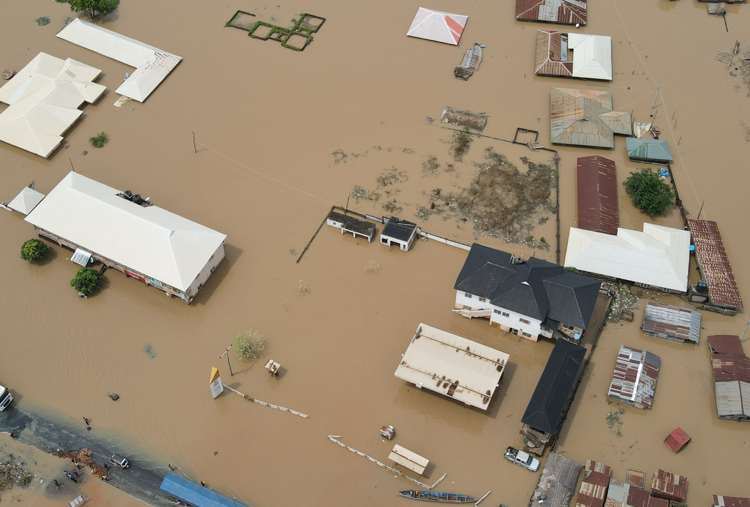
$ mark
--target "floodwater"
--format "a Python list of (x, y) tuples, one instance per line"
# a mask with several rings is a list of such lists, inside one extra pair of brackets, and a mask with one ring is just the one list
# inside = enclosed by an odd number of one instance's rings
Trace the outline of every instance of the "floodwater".
[[(462, 6), (439, 0), (428, 7), (470, 15), (460, 48), (405, 37), (419, 2), (208, 3), (191, 0), (126, 0), (102, 25), (185, 58), (147, 101), (114, 108), (115, 89), (131, 68), (54, 37), (69, 12), (65, 5), (39, 0), (1, 5), (0, 67), (20, 69), (40, 51), (101, 68), (108, 91), (65, 136), (69, 146), (46, 160), (3, 144), (0, 150), (0, 198), (7, 202), (34, 179), (38, 191), (48, 193), (70, 169), (114, 187), (148, 195), (157, 205), (227, 234), (227, 257), (191, 307), (109, 270), (103, 292), (80, 301), (68, 285), (77, 267), (60, 247), (41, 266), (23, 263), (17, 252), (34, 230), (17, 215), (1, 212), (0, 377), (27, 410), (45, 412), (64, 424), (82, 424), (82, 415), (92, 420), (93, 432), (116, 440), (134, 463), (164, 469), (169, 462), (192, 479), (251, 505), (401, 505), (394, 492), (414, 485), (329, 442), (328, 434), (385, 462), (392, 443), (378, 437), (380, 425), (395, 425), (397, 443), (431, 459), (427, 484), (448, 473), (439, 489), (480, 496), (492, 489), (486, 503), (525, 506), (538, 477), (502, 459), (504, 447), (519, 443), (520, 419), (553, 344), (535, 344), (452, 314), (455, 281), (466, 252), (433, 242), (419, 243), (407, 254), (323, 228), (299, 265), (295, 261), (333, 203), (343, 204), (355, 184), (374, 189), (377, 176), (394, 166), (409, 176), (398, 186), (402, 218), (410, 219), (432, 189), (468, 182), (487, 145), (519, 164), (522, 155), (544, 163), (551, 154), (484, 139), (475, 143), (461, 164), (448, 156), (450, 133), (424, 118), (438, 118), (445, 106), (488, 113), (487, 135), (511, 140), (517, 126), (540, 131), (540, 142), (549, 146), (549, 90), (553, 86), (610, 90), (616, 110), (631, 111), (639, 122), (654, 114), (675, 155), (674, 176), (689, 216), (717, 220), (741, 291), (750, 296), (750, 267), (744, 262), (750, 201), (746, 199), (750, 92), (739, 74), (713, 58), (749, 31), (746, 6), (728, 5), (727, 25), (695, 2), (591, 2), (587, 32), (612, 36), (615, 78), (612, 84), (538, 77), (533, 74), (535, 30), (555, 26), (514, 22), (512, 2), (476, 2)], [(716, 419), (706, 335), (742, 332), (746, 318), (705, 314), (701, 345), (676, 345), (641, 336), (637, 322), (606, 328), (561, 436), (559, 449), (580, 462), (592, 457), (610, 465), (621, 481), (628, 466), (650, 472), (658, 466), (689, 477), (689, 503), (707, 506), (711, 494), (750, 496), (743, 472), (748, 469), (747, 425)], [(420, 321), (497, 348), (512, 356), (501, 387), (486, 414), (409, 387), (392, 374)], [(663, 357), (654, 410), (625, 409), (620, 438), (606, 427), (606, 391), (619, 344), (638, 344)], [(258, 14), (260, 19), (285, 25), (303, 10), (328, 19), (311, 45), (300, 54), (224, 26), (238, 8)], [(624, 138), (617, 138), (615, 150), (559, 148), (563, 256), (568, 227), (575, 225), (575, 157), (599, 153), (616, 161), (620, 181), (640, 165), (627, 162)], [(280, 362), (286, 372), (279, 380), (267, 377), (262, 362), (240, 364), (232, 354), (234, 377), (219, 358), (236, 333), (250, 327), (264, 332), (268, 341), (266, 357)], [(230, 392), (212, 401), (207, 385), (211, 366), (218, 366), (226, 383), (246, 394), (309, 414), (308, 420), (253, 404)], [(473, 41), (487, 44), (483, 66), (467, 83), (453, 78), (452, 71)], [(435, 215), (422, 224), (425, 230), (470, 244), (475, 238), (469, 225)], [(694, 438), (685, 451), (673, 456), (660, 441), (678, 425)], [(421, 166), (430, 154), (455, 165), (457, 175), (423, 176)], [(620, 192), (621, 226), (640, 230), (645, 219)], [(481, 237), (483, 244), (554, 261), (554, 246), (545, 252)], [(111, 140), (103, 149), (93, 149), (86, 139), (103, 129)], [(350, 203), (361, 212), (385, 214), (377, 202)], [(681, 227), (675, 210), (656, 223)], [(537, 234), (554, 238), (553, 218)], [(379, 264), (377, 273), (364, 270), (370, 259)], [(51, 25), (37, 26), (39, 16), (50, 16)], [(349, 154), (336, 165), (335, 150)], [(310, 293), (296, 294), (301, 279)], [(122, 397), (115, 403), (106, 396), (111, 390)], [(651, 110), (658, 83), (662, 91)]]

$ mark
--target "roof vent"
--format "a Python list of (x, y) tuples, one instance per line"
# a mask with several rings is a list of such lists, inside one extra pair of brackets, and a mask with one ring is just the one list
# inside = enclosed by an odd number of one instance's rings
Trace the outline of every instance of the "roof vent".
[(510, 260), (510, 261), (512, 265), (518, 264), (522, 264), (526, 261), (524, 261), (523, 256), (515, 256), (511, 255)]
[(696, 285), (695, 291), (699, 294), (705, 294), (708, 292), (708, 288), (707, 283), (705, 280), (701, 279)]

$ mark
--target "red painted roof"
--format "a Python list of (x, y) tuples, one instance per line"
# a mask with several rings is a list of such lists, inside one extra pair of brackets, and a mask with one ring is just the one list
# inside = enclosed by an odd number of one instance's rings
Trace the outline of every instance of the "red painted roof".
[(665, 442), (675, 453), (680, 451), (692, 438), (680, 428), (678, 426), (665, 440)]

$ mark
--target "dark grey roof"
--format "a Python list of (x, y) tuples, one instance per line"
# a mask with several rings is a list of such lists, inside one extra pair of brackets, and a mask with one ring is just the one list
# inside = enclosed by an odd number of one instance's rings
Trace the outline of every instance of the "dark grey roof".
[(561, 322), (585, 329), (591, 316), (596, 300), (600, 284), (598, 280), (573, 273), (564, 271), (562, 267), (537, 258), (532, 258), (521, 264), (511, 264), (511, 254), (474, 243), (453, 288), (481, 297), (490, 299), (491, 304), (540, 320), (546, 327), (554, 329)]
[(375, 225), (369, 222), (354, 217), (349, 215), (345, 215), (331, 210), (327, 218), (328, 218), (343, 224), (346, 230), (356, 232), (366, 236), (372, 238), (377, 230)]
[(586, 352), (585, 348), (565, 340), (557, 340), (543, 372), (522, 419), (522, 423), (526, 424), (535, 429), (551, 434), (557, 431), (563, 411), (572, 389), (578, 377)]
[(390, 217), (386, 225), (381, 234), (383, 236), (385, 236), (402, 241), (408, 241), (415, 232), (417, 227), (416, 224), (408, 221), (400, 220), (396, 217)]

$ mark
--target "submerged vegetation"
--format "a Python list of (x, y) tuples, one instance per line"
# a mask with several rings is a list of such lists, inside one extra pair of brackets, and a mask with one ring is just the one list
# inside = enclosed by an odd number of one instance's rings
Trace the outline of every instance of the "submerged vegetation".
[(95, 136), (90, 137), (89, 140), (95, 148), (102, 148), (109, 140), (109, 139), (106, 133), (102, 131)]
[(263, 334), (255, 330), (251, 329), (235, 335), (233, 347), (239, 359), (243, 361), (248, 361), (260, 358), (262, 356), (265, 349), (265, 339)]
[(80, 293), (86, 296), (93, 294), (100, 286), (103, 278), (103, 276), (100, 272), (93, 268), (87, 267), (81, 267), (76, 274), (74, 278), (70, 281), (70, 285), (76, 289)]

